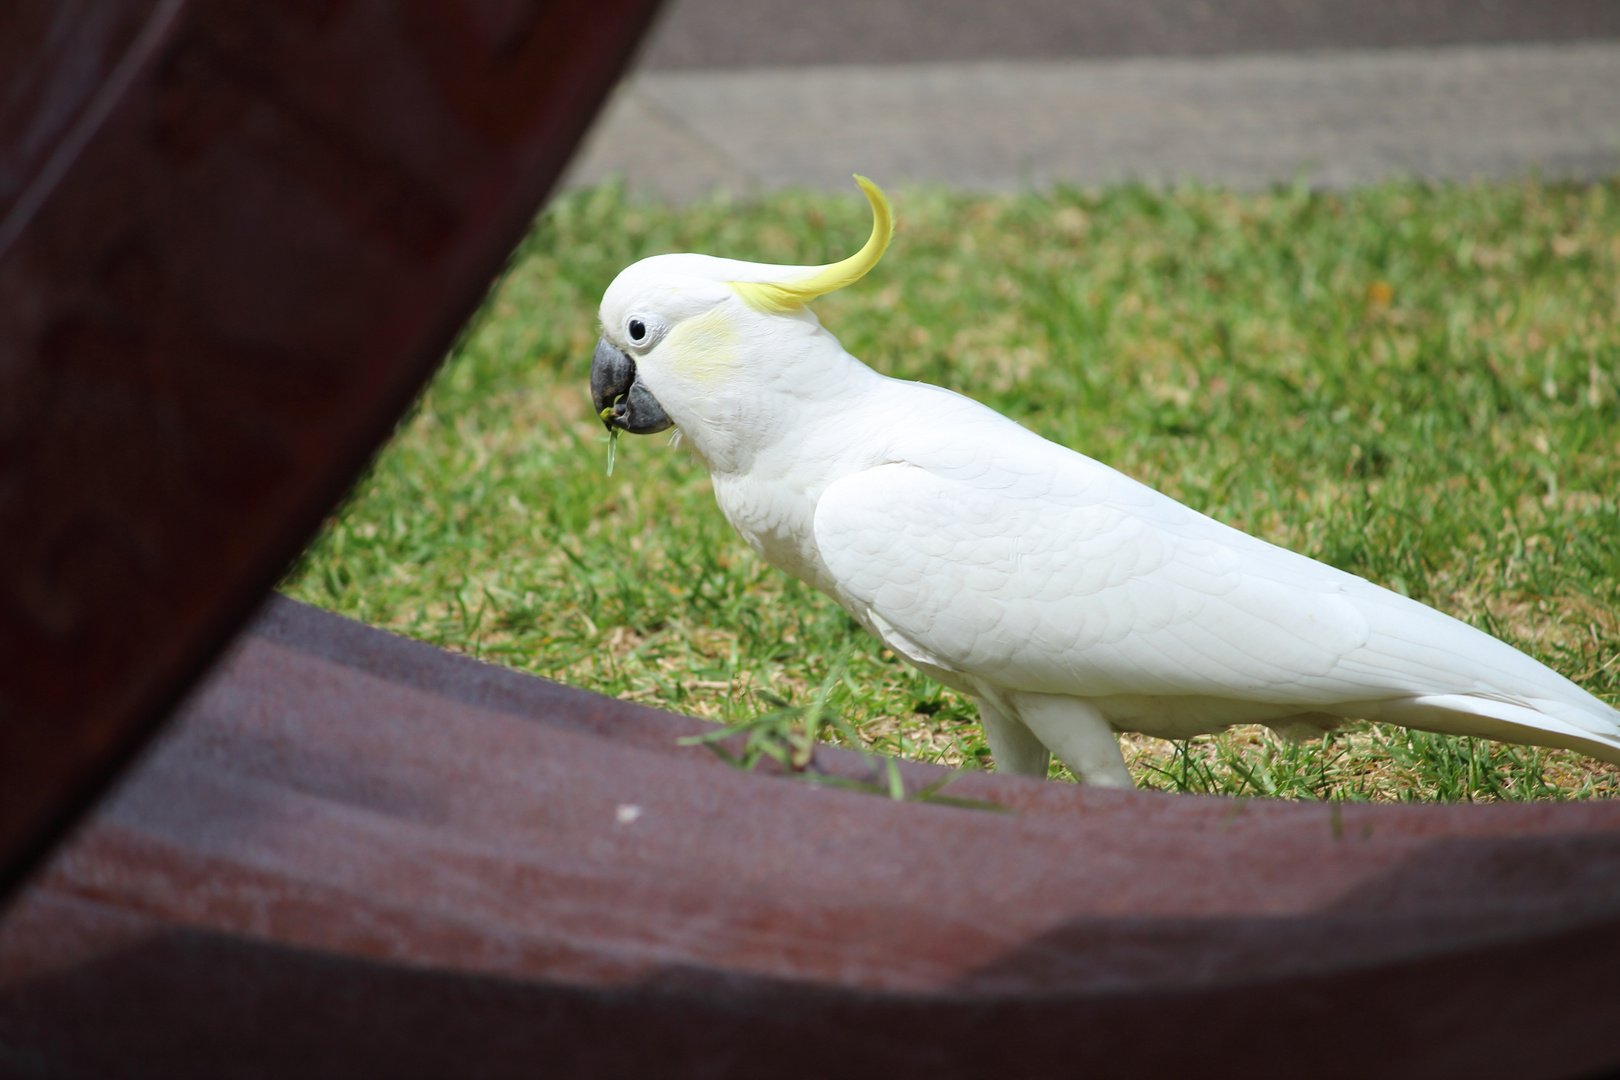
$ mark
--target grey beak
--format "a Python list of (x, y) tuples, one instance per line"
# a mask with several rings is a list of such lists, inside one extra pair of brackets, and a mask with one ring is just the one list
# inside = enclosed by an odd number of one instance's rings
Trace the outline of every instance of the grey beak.
[(670, 428), (673, 423), (653, 395), (637, 380), (634, 360), (602, 337), (594, 350), (591, 372), (591, 396), (598, 416), (609, 429), (618, 428), (633, 434), (650, 434)]

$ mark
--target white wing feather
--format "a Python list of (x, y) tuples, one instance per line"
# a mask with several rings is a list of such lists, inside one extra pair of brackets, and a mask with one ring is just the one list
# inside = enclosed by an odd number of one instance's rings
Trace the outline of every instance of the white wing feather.
[(1390, 719), (1411, 726), (1504, 739), (1564, 745), (1620, 762), (1620, 714), (1527, 655), (1457, 620), (1356, 577), (1222, 525), (1095, 461), (1041, 439), (977, 404), (951, 395), (940, 434), (897, 438), (889, 462), (834, 481), (815, 503), (814, 536), (821, 559), (841, 590), (919, 660), (1007, 688), (1095, 700), (1120, 728), (1187, 735), (1244, 720), (1268, 721), (1312, 714)]

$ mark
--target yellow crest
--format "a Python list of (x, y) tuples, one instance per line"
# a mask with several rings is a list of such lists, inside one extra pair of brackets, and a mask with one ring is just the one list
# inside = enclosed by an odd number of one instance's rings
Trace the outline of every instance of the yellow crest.
[(736, 293), (751, 306), (764, 312), (787, 313), (817, 297), (854, 283), (871, 270), (882, 257), (892, 237), (893, 229), (893, 213), (886, 196), (876, 184), (864, 176), (855, 175), (855, 179), (867, 196), (873, 212), (872, 232), (866, 244), (855, 254), (839, 262), (816, 268), (792, 268), (807, 274), (799, 279), (776, 282), (729, 282)]

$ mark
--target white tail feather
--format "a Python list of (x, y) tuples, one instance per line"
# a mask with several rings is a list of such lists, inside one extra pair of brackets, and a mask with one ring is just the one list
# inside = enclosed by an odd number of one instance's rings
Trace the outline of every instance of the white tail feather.
[(1620, 765), (1620, 714), (1608, 709), (1609, 717), (1590, 710), (1578, 710), (1565, 702), (1518, 703), (1487, 697), (1457, 694), (1423, 696), (1383, 703), (1378, 718), (1418, 729), (1452, 735), (1483, 737), (1511, 743), (1557, 747), (1576, 751)]

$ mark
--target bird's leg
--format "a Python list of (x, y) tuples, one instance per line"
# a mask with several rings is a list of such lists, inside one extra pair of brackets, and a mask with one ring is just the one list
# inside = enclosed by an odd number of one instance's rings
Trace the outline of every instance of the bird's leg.
[(1081, 783), (1124, 788), (1134, 787), (1134, 782), (1127, 768), (1114, 730), (1096, 707), (1078, 698), (1034, 693), (1017, 693), (1009, 702), (1028, 729), (1066, 765)]
[(978, 705), (982, 727), (993, 756), (996, 771), (1044, 778), (1048, 775), (1049, 751), (1024, 723), (984, 696), (975, 694), (974, 699)]

